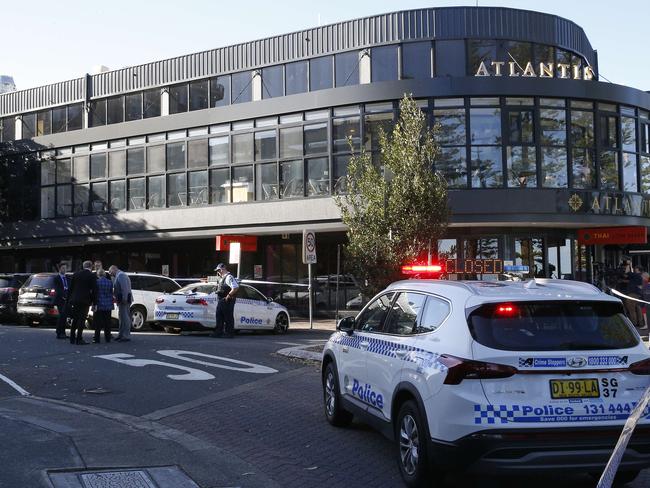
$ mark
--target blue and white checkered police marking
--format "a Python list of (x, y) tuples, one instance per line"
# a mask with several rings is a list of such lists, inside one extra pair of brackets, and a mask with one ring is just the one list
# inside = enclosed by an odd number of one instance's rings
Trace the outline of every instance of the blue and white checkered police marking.
[(475, 417), (475, 424), (503, 424), (514, 421), (515, 415), (521, 411), (519, 405), (514, 405), (510, 406), (504, 405), (474, 405)]

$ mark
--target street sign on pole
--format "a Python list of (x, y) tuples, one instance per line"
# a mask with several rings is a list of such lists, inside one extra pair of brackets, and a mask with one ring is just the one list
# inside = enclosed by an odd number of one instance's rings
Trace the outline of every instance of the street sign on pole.
[(307, 230), (303, 230), (303, 252), (302, 256), (304, 264), (314, 264), (317, 262), (316, 245), (316, 237), (315, 232)]

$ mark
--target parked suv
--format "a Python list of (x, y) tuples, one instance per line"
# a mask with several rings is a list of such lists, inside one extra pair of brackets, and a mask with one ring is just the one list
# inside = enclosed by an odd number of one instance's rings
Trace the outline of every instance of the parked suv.
[[(357, 316), (343, 319), (325, 347), (322, 368), (325, 416), (332, 425), (346, 426), (354, 415), (379, 428), (396, 442), (396, 457), (402, 477), (408, 486), (432, 486), (445, 470), (467, 469), (494, 473), (534, 473), (540, 471), (582, 471), (597, 475), (607, 463), (625, 422), (649, 385), (650, 352), (625, 314), (620, 301), (583, 282), (539, 279), (526, 282), (462, 282), (431, 280), (411, 280), (394, 283), (368, 303)], [(650, 413), (646, 408), (622, 458), (615, 482), (629, 482), (650, 465)]]
[(17, 305), (19, 289), (30, 276), (30, 274), (24, 273), (0, 273), (0, 320), (5, 321), (12, 321), (17, 319)]
[(40, 324), (55, 325), (58, 318), (58, 310), (55, 305), (55, 292), (56, 286), (55, 282), (58, 278), (58, 273), (38, 273), (32, 275), (27, 279), (19, 290), (17, 304), (17, 312), (19, 317), (22, 322), (32, 326)]

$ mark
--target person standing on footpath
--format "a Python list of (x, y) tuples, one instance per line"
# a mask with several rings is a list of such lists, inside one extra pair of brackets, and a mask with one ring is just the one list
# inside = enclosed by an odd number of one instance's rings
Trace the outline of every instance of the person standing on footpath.
[(70, 344), (84, 345), (89, 343), (84, 341), (82, 335), (85, 322), (91, 305), (95, 300), (97, 292), (97, 284), (95, 274), (91, 271), (92, 265), (92, 261), (84, 261), (81, 270), (74, 273), (69, 292), (69, 300), (71, 305), (72, 321), (70, 336)]
[(67, 316), (68, 314), (68, 305), (67, 301), (70, 281), (65, 275), (67, 270), (65, 263), (59, 266), (59, 273), (55, 282), (55, 305), (58, 311), (58, 316), (56, 328), (56, 339), (65, 339), (69, 337), (65, 334)]
[[(217, 290), (218, 301), (216, 311), (216, 323), (215, 330), (212, 335), (214, 337), (232, 338), (234, 331), (234, 308), (239, 286), (236, 280), (223, 263), (219, 263), (215, 269), (220, 277), (220, 279)], [(224, 324), (225, 326), (225, 334), (224, 331)]]
[(111, 265), (109, 269), (109, 274), (114, 277), (113, 288), (115, 302), (118, 306), (119, 324), (119, 332), (116, 341), (121, 342), (126, 342), (130, 341), (131, 325), (131, 320), (130, 305), (132, 302), (132, 297), (131, 282), (129, 276), (115, 265)]
[(110, 329), (111, 321), (111, 312), (114, 308), (113, 297), (113, 282), (106, 276), (106, 272), (101, 268), (96, 270), (97, 276), (97, 295), (93, 309), (94, 343), (100, 343), (100, 335), (103, 330), (106, 343), (110, 342), (112, 338)]

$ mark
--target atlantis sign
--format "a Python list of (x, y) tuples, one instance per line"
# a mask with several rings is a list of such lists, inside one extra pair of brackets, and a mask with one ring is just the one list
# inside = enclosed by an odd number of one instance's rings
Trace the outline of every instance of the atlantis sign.
[(554, 78), (581, 80), (592, 80), (595, 76), (593, 69), (589, 66), (581, 67), (582, 66), (563, 63), (549, 63), (541, 62), (534, 66), (532, 62), (528, 62), (523, 66), (515, 61), (490, 61), (492, 62), (481, 61), (474, 76), (483, 77), (497, 76), (543, 78)]

